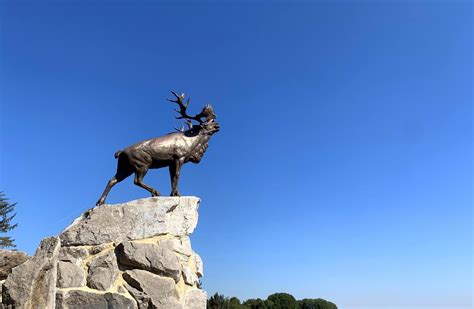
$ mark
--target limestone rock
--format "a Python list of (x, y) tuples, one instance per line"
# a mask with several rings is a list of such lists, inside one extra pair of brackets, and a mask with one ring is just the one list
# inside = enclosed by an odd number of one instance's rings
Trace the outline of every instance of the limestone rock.
[(90, 255), (95, 255), (105, 250), (106, 249), (111, 247), (111, 244), (100, 244), (102, 245), (98, 245), (90, 247), (89, 252)]
[(31, 308), (54, 308), (55, 300), (55, 290), (57, 278), (57, 259), (60, 245), (60, 241), (58, 237), (52, 237), (43, 239), (33, 258), (14, 268), (4, 284), (2, 294), (2, 303), (20, 308), (30, 309)]
[[(2, 295), (3, 286), (3, 282), (4, 284), (5, 280), (0, 280), (0, 304), (1, 304), (2, 300), (1, 293)], [(1, 305), (0, 305), (0, 309), (1, 308), (3, 309)]]
[(159, 243), (159, 245), (177, 253), (187, 256), (191, 256), (193, 252), (191, 248), (189, 237), (185, 236), (187, 237), (177, 238), (173, 238), (161, 240)]
[(83, 268), (79, 265), (73, 262), (69, 261), (59, 261), (57, 267), (58, 271), (57, 280), (57, 287), (61, 288), (82, 287), (85, 280), (85, 274)]
[(185, 265), (183, 265), (182, 268), (183, 278), (186, 284), (193, 286), (198, 280), (198, 278), (196, 274), (189, 266)]
[(87, 280), (87, 285), (91, 288), (103, 291), (108, 290), (114, 283), (118, 275), (119, 275), (117, 262), (116, 257), (112, 249), (109, 252), (100, 256), (93, 260), (89, 267), (89, 270)]
[(118, 258), (121, 264), (130, 266), (141, 269), (148, 270), (155, 273), (171, 277), (177, 282), (179, 281), (181, 268), (177, 256), (170, 250), (153, 243), (138, 243), (127, 241), (123, 241), (116, 249)]
[(4, 250), (0, 250), (0, 280), (5, 280), (7, 277), (11, 272), (13, 268), (25, 262), (26, 261), (30, 258), (26, 253), (18, 251)]
[(147, 238), (159, 235), (168, 234), (179, 236), (191, 235), (197, 223), (198, 215), (197, 211), (200, 200), (196, 197), (152, 197), (129, 202), (122, 204), (98, 206), (86, 212), (72, 223), (66, 230), (59, 235), (63, 246), (82, 245), (96, 245), (114, 242), (119, 242), (125, 239), (133, 240)]
[(206, 292), (202, 290), (197, 288), (193, 288), (193, 289), (188, 290), (185, 297), (185, 308), (188, 309), (202, 309), (206, 308), (207, 302), (207, 294)]
[(58, 260), (63, 261), (75, 262), (79, 260), (83, 259), (89, 255), (89, 251), (87, 249), (80, 247), (61, 247), (59, 253)]
[(134, 300), (118, 293), (113, 293), (109, 292), (105, 293), (99, 293), (82, 290), (71, 290), (67, 291), (59, 291), (56, 295), (56, 309), (96, 309), (133, 309), (137, 307)]
[(199, 278), (203, 276), (204, 273), (203, 268), (203, 263), (201, 257), (196, 253), (193, 254), (194, 257), (196, 273)]
[(128, 284), (126, 287), (139, 304), (139, 308), (149, 308), (180, 309), (184, 307), (179, 302), (179, 294), (176, 288), (175, 282), (171, 279), (153, 274), (147, 271), (134, 269), (136, 270), (128, 270), (124, 272), (123, 277)]
[(206, 309), (206, 293), (197, 288), (198, 275), (202, 275), (202, 262), (198, 255), (192, 250), (189, 236), (197, 224), (199, 199), (195, 197), (159, 197), (143, 199), (113, 206), (100, 206), (85, 212), (58, 236), (44, 239), (34, 255), (19, 266), (14, 267), (2, 287), (2, 296), (0, 308), (33, 309), (157, 308), (174, 309)]
[(137, 303), (139, 309), (148, 309), (149, 307), (150, 299), (147, 294), (133, 287), (126, 283), (124, 285), (124, 289), (129, 292)]

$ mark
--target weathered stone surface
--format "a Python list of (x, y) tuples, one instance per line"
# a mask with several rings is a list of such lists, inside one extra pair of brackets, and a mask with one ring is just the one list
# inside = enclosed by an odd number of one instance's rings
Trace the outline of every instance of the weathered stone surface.
[(80, 287), (84, 285), (85, 277), (85, 273), (82, 267), (74, 262), (66, 261), (59, 261), (58, 264), (57, 287), (61, 288)]
[[(4, 284), (5, 280), (0, 280), (0, 302), (1, 304), (2, 298), (1, 296), (3, 288), (3, 282)], [(3, 309), (1, 305), (0, 304), (0, 309), (1, 308)]]
[(188, 309), (205, 309), (207, 304), (207, 293), (200, 289), (194, 288), (189, 290), (188, 290), (185, 297), (185, 308)]
[(119, 274), (118, 266), (116, 257), (113, 250), (111, 250), (107, 253), (99, 256), (90, 263), (87, 280), (87, 285), (91, 288), (103, 291), (108, 290), (112, 286), (116, 279)]
[(125, 241), (116, 247), (117, 256), (121, 264), (146, 270), (165, 276), (172, 277), (177, 282), (179, 281), (181, 269), (179, 260), (175, 254), (170, 250), (154, 243), (138, 243), (127, 241)]
[(30, 258), (26, 253), (18, 251), (4, 250), (0, 250), (0, 280), (5, 280), (7, 277), (11, 272), (13, 268), (25, 262), (26, 261)]
[(123, 275), (124, 280), (129, 284), (126, 287), (139, 304), (139, 308), (149, 308), (178, 309), (184, 308), (179, 301), (179, 294), (176, 288), (175, 282), (170, 278), (159, 276), (143, 270), (126, 270)]
[(186, 237), (176, 238), (164, 239), (159, 242), (159, 245), (170, 250), (175, 252), (189, 257), (193, 253), (190, 242), (189, 237), (185, 236)]
[(204, 273), (203, 268), (203, 263), (201, 257), (196, 253), (193, 254), (195, 263), (196, 274), (199, 278), (203, 276)]
[(149, 304), (150, 302), (150, 298), (147, 294), (143, 292), (138, 290), (126, 283), (124, 284), (126, 288), (126, 289), (129, 293), (134, 298), (137, 303), (139, 309), (147, 309), (151, 307)]
[(70, 290), (66, 291), (59, 291), (56, 295), (56, 309), (132, 309), (137, 308), (136, 303), (133, 299), (128, 298), (118, 293), (113, 293), (109, 292), (105, 293), (99, 293), (90, 291), (78, 290)]
[(89, 254), (93, 255), (97, 254), (106, 249), (111, 247), (111, 244), (104, 244), (100, 245), (92, 246), (89, 250)]
[(127, 291), (123, 285), (119, 285), (117, 288), (117, 292), (118, 292), (122, 294), (126, 294), (127, 292)]
[(42, 241), (35, 255), (22, 264), (14, 268), (2, 288), (2, 298), (0, 308), (34, 309), (99, 308), (156, 308), (177, 309), (194, 308), (205, 309), (206, 293), (197, 289), (198, 275), (202, 275), (202, 262), (198, 255), (194, 253), (188, 236), (193, 230), (197, 222), (197, 210), (200, 199), (193, 197), (161, 197), (140, 200), (114, 206), (100, 206), (86, 212), (57, 237), (46, 238)]
[(14, 268), (12, 272), (7, 279), (3, 286), (2, 297), (3, 304), (13, 305), (17, 308), (23, 308), (27, 309), (34, 308), (54, 308), (55, 300), (55, 290), (57, 278), (57, 258), (59, 253), (60, 241), (58, 237), (51, 237), (42, 240), (38, 249), (33, 257), (24, 263)]
[(185, 283), (192, 286), (198, 281), (198, 278), (196, 274), (189, 266), (185, 265), (183, 265), (182, 268), (183, 278)]
[(59, 235), (63, 246), (82, 245), (95, 245), (113, 242), (119, 242), (127, 238), (133, 240), (152, 237), (157, 235), (168, 234), (179, 236), (186, 236), (192, 233), (197, 223), (198, 215), (197, 211), (200, 200), (196, 197), (152, 197), (129, 202), (124, 204), (108, 205), (98, 206), (88, 211), (76, 220), (63, 232)]
[(83, 259), (89, 255), (89, 251), (85, 248), (79, 247), (61, 247), (59, 253), (58, 259), (61, 261), (66, 261), (75, 262), (79, 260)]

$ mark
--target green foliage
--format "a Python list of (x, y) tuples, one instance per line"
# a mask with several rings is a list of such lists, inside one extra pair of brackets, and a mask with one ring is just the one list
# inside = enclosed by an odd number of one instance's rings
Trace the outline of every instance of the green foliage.
[(269, 296), (268, 295), (267, 302), (267, 307), (270, 309), (298, 309), (298, 304), (295, 298), (291, 295), (287, 293), (276, 293)]
[(259, 298), (255, 299), (249, 299), (241, 303), (239, 299), (235, 297), (229, 298), (217, 293), (208, 300), (207, 307), (209, 309), (337, 309), (337, 307), (334, 303), (321, 299), (305, 299), (297, 301), (293, 296), (287, 293), (277, 293), (270, 295), (265, 301)]
[(221, 294), (215, 293), (212, 297), (208, 299), (207, 304), (207, 308), (212, 309), (240, 309), (244, 308), (239, 299), (235, 297), (230, 298), (230, 299)]
[[(15, 228), (18, 224), (12, 224), (12, 220), (17, 214), (13, 213), (16, 203), (10, 204), (5, 196), (4, 192), (0, 192), (0, 233), (5, 233)], [(15, 247), (14, 240), (7, 236), (0, 236), (0, 248)]]
[(305, 299), (298, 301), (299, 307), (301, 309), (337, 309), (337, 306), (333, 303), (320, 298), (316, 299)]
[(207, 304), (207, 308), (212, 309), (229, 309), (229, 299), (225, 297), (221, 294), (215, 293), (213, 296), (208, 299)]
[(229, 304), (229, 309), (238, 309), (242, 308), (242, 306), (240, 300), (236, 297), (232, 297), (231, 299), (230, 297)]
[(257, 299), (249, 299), (244, 302), (242, 306), (242, 308), (247, 309), (268, 309), (265, 303), (265, 301), (259, 298)]

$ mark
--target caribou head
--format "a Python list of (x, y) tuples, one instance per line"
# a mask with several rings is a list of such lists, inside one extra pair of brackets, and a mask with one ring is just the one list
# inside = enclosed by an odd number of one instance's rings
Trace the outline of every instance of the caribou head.
[[(212, 135), (220, 130), (220, 126), (215, 120), (217, 117), (214, 111), (212, 106), (208, 104), (204, 106), (201, 112), (193, 116), (188, 115), (186, 111), (190, 101), (188, 97), (186, 103), (183, 102), (185, 96), (184, 93), (180, 95), (177, 94), (173, 91), (170, 92), (175, 96), (175, 100), (167, 99), (167, 100), (174, 103), (178, 104), (179, 109), (174, 110), (181, 115), (175, 118), (178, 119), (186, 119), (186, 123), (188, 126), (188, 131), (193, 131), (208, 135)], [(182, 132), (186, 132), (183, 125), (181, 129), (177, 129), (177, 131)], [(193, 125), (192, 120), (197, 121), (199, 125)]]

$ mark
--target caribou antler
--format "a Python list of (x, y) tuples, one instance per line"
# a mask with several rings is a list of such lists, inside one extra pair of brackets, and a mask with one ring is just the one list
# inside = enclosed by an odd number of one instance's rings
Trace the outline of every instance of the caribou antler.
[(181, 116), (175, 118), (178, 119), (185, 119), (198, 121), (201, 125), (203, 122), (201, 119), (200, 114), (196, 114), (195, 116), (189, 116), (186, 112), (186, 110), (190, 102), (190, 98), (188, 98), (186, 103), (182, 103), (185, 96), (184, 94), (180, 95), (177, 94), (173, 91), (170, 92), (176, 97), (176, 100), (166, 99), (169, 101), (174, 103), (178, 103), (179, 109), (180, 110), (176, 109), (174, 110), (179, 113)]
[[(179, 132), (185, 132), (184, 123), (181, 123), (181, 128), (179, 129), (175, 127), (175, 130)], [(193, 127), (192, 123), (189, 119), (188, 121), (187, 119), (186, 124), (188, 126), (188, 130), (192, 129)]]
[(181, 128), (179, 129), (175, 127), (175, 130), (179, 132), (185, 132), (184, 126), (181, 122)]

